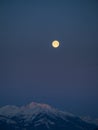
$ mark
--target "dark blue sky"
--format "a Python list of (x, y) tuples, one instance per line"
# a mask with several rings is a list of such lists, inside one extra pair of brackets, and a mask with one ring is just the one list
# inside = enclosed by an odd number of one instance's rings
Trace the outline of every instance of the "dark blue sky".
[[(90, 115), (98, 118), (98, 53), (98, 0), (38, 0), (40, 1), (34, 0), (19, 0), (21, 1), (16, 0), (8, 1), (0, 0), (0, 106), (4, 105), (9, 104), (21, 105), (26, 104), (32, 101), (48, 103), (55, 107), (72, 112), (78, 115)], [(52, 48), (51, 43), (55, 39), (59, 40), (61, 44), (59, 48), (57, 49)]]

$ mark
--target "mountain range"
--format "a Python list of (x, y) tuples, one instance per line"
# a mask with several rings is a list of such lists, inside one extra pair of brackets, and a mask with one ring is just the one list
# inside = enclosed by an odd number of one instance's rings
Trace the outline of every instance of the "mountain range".
[(20, 107), (11, 105), (7, 105), (0, 108), (0, 130), (97, 130), (98, 126), (92, 122), (88, 122), (85, 120), (70, 113), (64, 111), (64, 112), (54, 108), (49, 105), (45, 104), (43, 104), (32, 102), (32, 103)]

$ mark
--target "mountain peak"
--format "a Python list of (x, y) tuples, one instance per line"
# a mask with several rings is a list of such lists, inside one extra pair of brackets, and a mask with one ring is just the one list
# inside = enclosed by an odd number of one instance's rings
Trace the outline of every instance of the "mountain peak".
[(35, 103), (37, 102), (32, 102), (28, 105), (27, 106), (31, 109), (35, 107), (39, 107), (43, 109), (51, 109), (53, 108), (49, 105), (47, 104)]
[(95, 130), (93, 129), (98, 127), (95, 124), (89, 123), (88, 123), (80, 118), (80, 117), (75, 116), (69, 113), (60, 111), (56, 109), (51, 107), (50, 105), (33, 102), (30, 103), (30, 104), (20, 107), (8, 105), (1, 108), (0, 109), (0, 130), (19, 130), (32, 130), (30, 129), (37, 130), (66, 130), (64, 129), (71, 130)]

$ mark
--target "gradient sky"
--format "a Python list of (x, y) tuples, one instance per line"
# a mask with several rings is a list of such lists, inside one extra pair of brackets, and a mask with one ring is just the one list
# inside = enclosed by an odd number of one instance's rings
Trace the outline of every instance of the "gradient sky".
[[(93, 117), (98, 117), (98, 1), (96, 0), (32, 0), (11, 0), (13, 1), (0, 0), (0, 106), (10, 104), (17, 105), (21, 105), (26, 104), (32, 101), (38, 102), (47, 103), (62, 110), (68, 111), (78, 115), (89, 115)], [(58, 49), (54, 49), (51, 45), (51, 42), (56, 39), (60, 41), (61, 45)]]

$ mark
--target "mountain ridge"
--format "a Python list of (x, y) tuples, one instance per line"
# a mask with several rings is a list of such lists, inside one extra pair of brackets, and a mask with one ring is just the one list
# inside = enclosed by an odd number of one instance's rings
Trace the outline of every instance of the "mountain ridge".
[[(2, 127), (2, 130), (95, 130), (93, 129), (98, 127), (94, 124), (86, 122), (80, 118), (70, 113), (61, 111), (52, 107), (51, 106), (47, 104), (43, 104), (34, 102), (30, 102), (32, 103), (22, 106), (19, 107), (11, 105), (4, 106), (0, 108), (0, 130)], [(9, 128), (11, 129), (8, 129)]]

